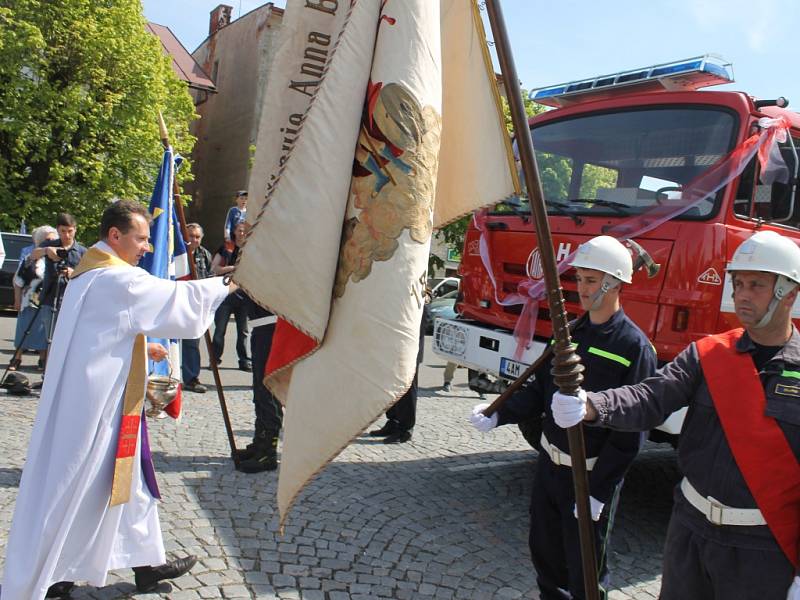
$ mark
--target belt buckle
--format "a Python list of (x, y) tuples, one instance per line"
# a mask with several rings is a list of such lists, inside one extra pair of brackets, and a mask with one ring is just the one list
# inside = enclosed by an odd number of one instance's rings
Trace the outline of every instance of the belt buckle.
[(712, 497), (708, 496), (707, 499), (709, 505), (706, 517), (709, 522), (718, 526), (723, 526), (723, 514), (726, 507), (721, 503)]

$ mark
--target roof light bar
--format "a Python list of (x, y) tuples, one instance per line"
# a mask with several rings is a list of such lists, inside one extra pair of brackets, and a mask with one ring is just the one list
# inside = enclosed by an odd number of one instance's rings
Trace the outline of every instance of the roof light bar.
[(556, 107), (579, 103), (589, 100), (598, 100), (633, 91), (634, 86), (637, 92), (678, 91), (693, 91), (703, 87), (730, 83), (734, 81), (731, 63), (716, 55), (709, 54), (701, 56), (627, 71), (535, 89), (530, 92), (529, 98), (541, 104)]

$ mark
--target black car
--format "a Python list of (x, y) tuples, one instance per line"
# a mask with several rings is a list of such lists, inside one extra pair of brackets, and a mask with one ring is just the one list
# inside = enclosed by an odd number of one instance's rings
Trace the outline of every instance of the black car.
[(0, 309), (12, 308), (14, 303), (13, 278), (19, 264), (20, 255), (23, 249), (33, 244), (31, 235), (26, 234), (0, 232), (6, 255), (0, 270)]

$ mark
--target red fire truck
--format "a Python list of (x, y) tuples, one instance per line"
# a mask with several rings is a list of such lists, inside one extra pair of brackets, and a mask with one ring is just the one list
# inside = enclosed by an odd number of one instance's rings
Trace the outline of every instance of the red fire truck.
[[(623, 230), (625, 222), (647, 223), (649, 214), (664, 214), (664, 205), (676, 206), (679, 214), (633, 238), (661, 268), (638, 271), (621, 296), (625, 311), (650, 338), (661, 362), (670, 360), (692, 340), (737, 326), (725, 267), (737, 245), (756, 230), (771, 229), (800, 241), (800, 200), (797, 195), (800, 114), (789, 111), (785, 100), (757, 100), (745, 93), (730, 91), (700, 91), (702, 87), (733, 82), (730, 65), (720, 58), (710, 55), (534, 90), (531, 99), (554, 108), (529, 120), (558, 262), (564, 261), (581, 243), (597, 235)], [(526, 200), (509, 202), (484, 215), (479, 229), (474, 220), (466, 233), (460, 268), (461, 282), (455, 319), (437, 319), (434, 331), (434, 351), (450, 361), (504, 380), (513, 379), (538, 357), (552, 332), (546, 300), (539, 304), (534, 339), (520, 348), (512, 333), (524, 305), (507, 301), (519, 290), (542, 279), (536, 237)], [(680, 208), (691, 186), (725, 162), (772, 121), (782, 118), (787, 135), (777, 136), (785, 176), (764, 184), (758, 156), (742, 163), (737, 175), (714, 193)], [(567, 310), (572, 318), (580, 313), (573, 270), (564, 269), (561, 278)], [(676, 413), (661, 427), (668, 434), (678, 434), (684, 415)], [(475, 377), (472, 386), (485, 386)], [(481, 235), (485, 252), (481, 257)]]

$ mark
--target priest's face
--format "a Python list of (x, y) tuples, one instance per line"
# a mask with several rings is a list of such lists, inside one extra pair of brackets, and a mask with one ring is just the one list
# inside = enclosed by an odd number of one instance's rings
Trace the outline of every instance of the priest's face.
[(149, 239), (150, 231), (148, 222), (142, 215), (134, 214), (131, 220), (131, 225), (127, 232), (122, 232), (115, 227), (112, 227), (108, 236), (108, 242), (120, 258), (132, 265), (137, 265), (144, 254), (149, 251)]

